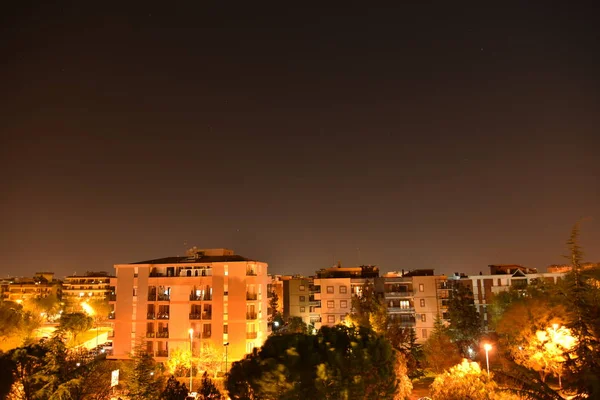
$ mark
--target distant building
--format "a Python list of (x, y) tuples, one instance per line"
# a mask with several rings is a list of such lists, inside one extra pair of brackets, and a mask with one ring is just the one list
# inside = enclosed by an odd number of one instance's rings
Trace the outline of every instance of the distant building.
[(555, 283), (564, 276), (564, 272), (558, 272), (538, 273), (536, 269), (527, 268), (517, 265), (489, 265), (490, 270), (490, 274), (486, 275), (468, 275), (456, 273), (452, 276), (448, 278), (448, 283), (453, 284), (459, 283), (469, 287), (473, 293), (475, 306), (482, 318), (482, 327), (486, 330), (490, 329), (489, 325), (490, 319), (487, 308), (493, 299), (494, 295), (512, 289), (524, 289), (528, 286), (542, 280), (549, 282)]
[[(138, 342), (144, 342), (147, 350), (159, 360), (165, 360), (174, 348), (189, 349), (191, 344), (196, 353), (208, 346), (213, 346), (218, 351), (225, 351), (224, 346), (228, 345), (228, 361), (232, 362), (240, 359), (254, 348), (262, 346), (267, 336), (267, 291), (268, 277), (267, 264), (240, 256), (227, 249), (193, 249), (184, 257), (171, 257), (128, 264), (115, 264), (116, 277), (111, 279), (116, 295), (112, 317), (114, 326), (113, 341), (113, 358), (127, 358)], [(190, 340), (189, 329), (193, 332)]]
[(22, 277), (8, 278), (4, 280), (2, 285), (3, 289), (2, 299), (19, 303), (33, 299), (46, 298), (50, 296), (55, 296), (59, 300), (62, 294), (61, 287), (61, 282), (54, 278), (54, 272), (38, 272), (32, 277)]
[(78, 275), (68, 276), (63, 280), (62, 287), (62, 299), (65, 304), (65, 312), (78, 312), (82, 311), (82, 303), (88, 302), (92, 303), (99, 302), (107, 302), (112, 294), (114, 294), (114, 289), (110, 284), (110, 279), (115, 277), (105, 272), (88, 272), (84, 275)]

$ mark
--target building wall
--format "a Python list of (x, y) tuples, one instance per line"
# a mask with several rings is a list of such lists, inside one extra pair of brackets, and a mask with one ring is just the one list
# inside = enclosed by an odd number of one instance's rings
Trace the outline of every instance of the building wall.
[[(127, 358), (137, 343), (143, 343), (146, 348), (154, 353), (157, 360), (164, 360), (174, 348), (190, 348), (189, 328), (194, 329), (192, 345), (196, 352), (211, 344), (219, 352), (224, 352), (224, 345), (228, 343), (228, 362), (240, 360), (253, 347), (260, 347), (267, 336), (267, 263), (244, 261), (235, 262), (160, 264), (115, 264), (116, 274), (114, 281), (116, 300), (111, 302), (114, 306), (113, 358)], [(193, 268), (208, 267), (204, 270), (211, 273), (204, 276), (186, 276), (185, 271), (177, 276), (167, 276), (167, 268)], [(154, 296), (152, 301), (147, 298), (151, 287), (162, 288), (170, 294), (169, 298), (161, 300)], [(207, 285), (212, 291), (212, 297), (207, 297)], [(255, 275), (247, 273), (251, 269), (255, 271)], [(164, 315), (168, 308), (168, 318)], [(168, 334), (163, 333), (168, 328)]]
[(315, 299), (321, 301), (321, 325), (331, 326), (343, 322), (347, 314), (351, 313), (352, 301), (352, 291), (351, 278), (318, 278), (314, 279), (314, 286), (320, 286), (320, 293), (315, 293)]

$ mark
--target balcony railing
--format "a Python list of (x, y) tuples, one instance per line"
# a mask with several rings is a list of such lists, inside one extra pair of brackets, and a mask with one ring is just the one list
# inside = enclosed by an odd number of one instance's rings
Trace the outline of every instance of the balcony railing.
[(210, 312), (211, 313), (207, 312), (204, 312), (202, 315), (202, 319), (205, 320), (211, 320), (212, 318), (212, 313)]
[(155, 333), (153, 332), (147, 332), (146, 335), (147, 338), (153, 338), (155, 337)]
[(152, 312), (151, 312), (147, 314), (147, 319), (151, 320), (156, 319), (156, 314)]
[(203, 301), (201, 300), (207, 301), (211, 301), (212, 299), (212, 295), (208, 293), (207, 293), (203, 295), (205, 296), (193, 294), (190, 294), (190, 301)]
[(257, 332), (246, 332), (246, 339), (256, 339), (257, 337)]
[(150, 292), (148, 295), (148, 301), (156, 301), (156, 297), (157, 293), (155, 292)]
[(246, 300), (257, 300), (257, 293), (255, 293), (247, 292), (246, 296)]
[(166, 294), (158, 294), (158, 301), (170, 301), (170, 295)]
[(161, 332), (157, 332), (156, 334), (156, 338), (169, 338), (169, 332), (167, 331), (163, 331)]
[(257, 319), (257, 314), (255, 313), (246, 313), (246, 319), (249, 320), (253, 320)]
[(189, 319), (192, 320), (200, 320), (201, 318), (201, 314), (199, 313), (190, 313), (189, 315)]
[(414, 307), (410, 308), (400, 307), (389, 307), (387, 308), (388, 312), (392, 313), (396, 312), (396, 313), (400, 312), (409, 313), (414, 313), (415, 311)]
[(247, 269), (246, 271), (246, 275), (249, 276), (257, 276), (257, 274), (256, 270), (252, 269)]
[(157, 350), (156, 353), (156, 357), (168, 357), (168, 350)]
[(157, 319), (169, 319), (169, 313), (158, 313), (157, 315)]

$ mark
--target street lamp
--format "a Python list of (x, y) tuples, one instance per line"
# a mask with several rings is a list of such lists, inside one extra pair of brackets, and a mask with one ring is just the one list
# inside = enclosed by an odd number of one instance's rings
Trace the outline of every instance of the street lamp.
[(193, 328), (191, 328), (187, 331), (189, 332), (190, 342), (190, 371), (189, 392), (192, 393), (193, 377), (192, 372), (193, 366), (192, 362), (193, 358), (192, 359), (193, 353), (193, 336), (194, 332)]
[(489, 368), (489, 354), (488, 354), (491, 349), (492, 349), (492, 345), (488, 343), (484, 344), (484, 347), (486, 355), (486, 359), (488, 378), (490, 373)]
[(227, 372), (228, 358), (228, 350), (229, 342), (225, 342), (223, 346), (225, 347), (225, 373)]

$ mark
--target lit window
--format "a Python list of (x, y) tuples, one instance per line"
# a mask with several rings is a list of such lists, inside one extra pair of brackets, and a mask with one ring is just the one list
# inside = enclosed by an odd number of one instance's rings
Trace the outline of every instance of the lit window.
[(299, 287), (299, 291), (305, 291), (305, 285), (300, 285)]
[(419, 284), (419, 290), (420, 292), (424, 292), (424, 284), (420, 283), (422, 284)]
[(300, 312), (303, 313), (305, 312), (305, 307), (300, 307)]

